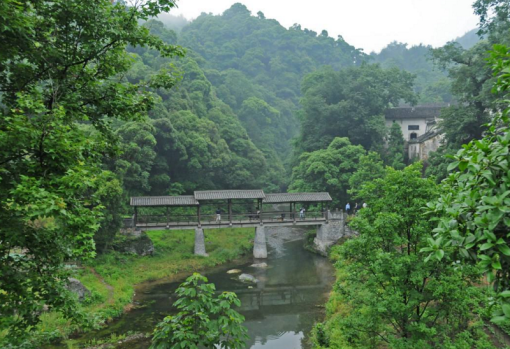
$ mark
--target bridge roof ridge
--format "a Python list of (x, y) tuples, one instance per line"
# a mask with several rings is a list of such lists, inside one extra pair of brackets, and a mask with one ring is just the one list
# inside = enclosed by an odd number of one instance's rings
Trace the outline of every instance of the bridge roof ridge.
[(198, 206), (199, 202), (191, 195), (186, 195), (184, 196), (153, 196), (135, 197), (131, 197), (130, 202), (130, 206)]
[(194, 196), (196, 200), (213, 200), (236, 199), (262, 199), (266, 196), (262, 189), (250, 189), (248, 190), (218, 190), (196, 191), (194, 192)]
[(298, 193), (276, 193), (266, 194), (265, 200), (264, 198), (262, 203), (278, 203), (301, 202), (323, 202), (332, 201), (332, 199), (328, 192), (302, 192)]

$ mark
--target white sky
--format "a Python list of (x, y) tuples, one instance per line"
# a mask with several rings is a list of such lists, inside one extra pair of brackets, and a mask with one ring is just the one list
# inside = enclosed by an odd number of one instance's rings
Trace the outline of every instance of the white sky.
[(440, 46), (453, 39), (476, 27), (478, 19), (473, 13), (471, 6), (474, 0), (312, 0), (177, 0), (178, 8), (171, 11), (173, 15), (182, 15), (189, 19), (197, 18), (202, 12), (220, 14), (236, 2), (242, 2), (254, 15), (261, 10), (267, 18), (276, 19), (281, 25), (288, 27), (296, 23), (301, 24), (302, 28), (307, 28), (320, 33), (323, 29), (327, 30), (330, 36), (336, 38), (339, 34), (350, 44), (358, 48), (363, 48), (366, 53), (373, 51), (379, 51), (392, 41), (397, 41), (417, 45), (421, 43), (434, 46)]

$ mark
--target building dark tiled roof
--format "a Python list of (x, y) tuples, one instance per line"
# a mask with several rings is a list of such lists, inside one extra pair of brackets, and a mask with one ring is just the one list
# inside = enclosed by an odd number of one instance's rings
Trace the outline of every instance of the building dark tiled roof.
[(445, 107), (423, 107), (418, 106), (416, 107), (400, 107), (388, 109), (385, 112), (385, 118), (390, 120), (395, 119), (414, 119), (418, 118), (433, 119), (440, 117), (440, 111)]
[(265, 196), (263, 190), (212, 190), (210, 191), (195, 191), (194, 193), (196, 200), (214, 200), (237, 199), (263, 199)]
[(265, 200), (264, 198), (262, 203), (278, 203), (301, 202), (321, 202), (332, 201), (332, 199), (329, 194), (330, 193), (324, 192), (320, 192), (316, 193), (286, 193), (266, 194)]
[(194, 196), (156, 196), (154, 197), (131, 197), (130, 204), (132, 206), (196, 206), (200, 203), (196, 200)]

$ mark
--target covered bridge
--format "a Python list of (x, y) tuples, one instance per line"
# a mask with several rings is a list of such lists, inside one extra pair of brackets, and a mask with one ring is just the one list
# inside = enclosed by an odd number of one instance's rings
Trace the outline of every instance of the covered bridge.
[[(139, 228), (153, 229), (158, 227), (169, 228), (174, 228), (210, 226), (231, 226), (235, 225), (242, 226), (265, 223), (272, 223), (277, 224), (315, 221), (320, 220), (327, 220), (328, 205), (333, 200), (327, 192), (307, 193), (278, 193), (266, 194), (261, 190), (211, 190), (209, 191), (195, 191), (194, 195), (178, 196), (166, 196), (132, 197), (129, 204), (134, 208), (134, 225)], [(301, 208), (305, 209), (304, 214), (298, 214)]]

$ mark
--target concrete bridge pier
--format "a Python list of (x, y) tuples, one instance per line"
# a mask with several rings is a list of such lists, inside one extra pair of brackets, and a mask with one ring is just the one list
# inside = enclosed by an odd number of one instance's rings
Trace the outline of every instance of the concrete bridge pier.
[(333, 212), (327, 211), (327, 220), (325, 224), (318, 226), (317, 231), (317, 235), (314, 241), (314, 245), (317, 251), (326, 254), (329, 247), (335, 243), (341, 238), (345, 236), (351, 236), (355, 233), (350, 230), (350, 229), (345, 223), (345, 217), (342, 211), (338, 211)]
[(254, 258), (258, 258), (263, 259), (267, 258), (267, 246), (266, 241), (265, 226), (261, 225), (257, 227), (256, 228), (253, 253), (254, 257)]
[(199, 227), (198, 227), (196, 228), (195, 229), (195, 237), (194, 254), (196, 255), (205, 256), (209, 256), (206, 252), (205, 243), (205, 239), (203, 231), (203, 229)]

